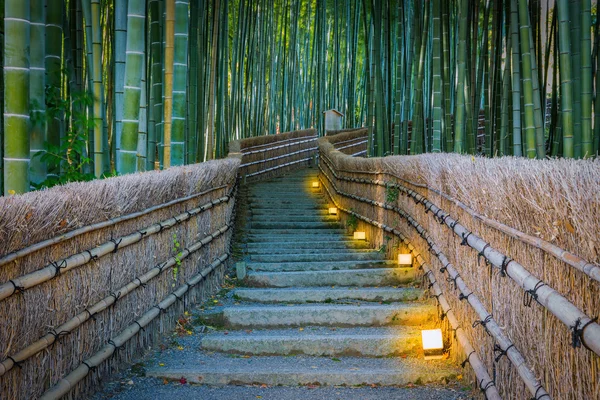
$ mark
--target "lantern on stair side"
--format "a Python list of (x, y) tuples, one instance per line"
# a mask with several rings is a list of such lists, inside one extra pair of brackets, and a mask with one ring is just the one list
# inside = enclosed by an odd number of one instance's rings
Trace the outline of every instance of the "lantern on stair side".
[(422, 343), (424, 352), (424, 356), (425, 360), (439, 359), (443, 358), (443, 349), (444, 351), (442, 333), (441, 329), (432, 329), (430, 330), (422, 330)]

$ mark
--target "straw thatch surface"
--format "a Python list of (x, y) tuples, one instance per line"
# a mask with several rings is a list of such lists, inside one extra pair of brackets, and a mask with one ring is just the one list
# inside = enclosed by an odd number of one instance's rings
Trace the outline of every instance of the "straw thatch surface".
[[(76, 183), (43, 191), (0, 199), (0, 241), (3, 255), (7, 253), (86, 225), (138, 211), (212, 188), (223, 187), (186, 201), (160, 209), (139, 217), (81, 235), (23, 257), (0, 267), (0, 284), (39, 269), (49, 263), (92, 248), (111, 239), (116, 239), (210, 202), (229, 193), (235, 181), (239, 160), (227, 159), (184, 167), (176, 167), (165, 171), (136, 174), (85, 183)], [(62, 324), (164, 261), (175, 255), (174, 234), (182, 250), (229, 223), (232, 215), (234, 200), (218, 205), (159, 233), (146, 236), (139, 242), (64, 273), (49, 281), (0, 301), (0, 361), (14, 354)], [(54, 345), (25, 360), (19, 368), (13, 368), (0, 377), (1, 398), (18, 399), (35, 398), (103, 346), (108, 340), (155, 304), (162, 300), (175, 288), (229, 250), (230, 230), (182, 261), (176, 278), (171, 269), (166, 269), (143, 286), (118, 299), (114, 305), (85, 322), (73, 332), (60, 338)], [(219, 285), (225, 269), (220, 267), (206, 280), (189, 292), (182, 303), (178, 303), (125, 345), (116, 355), (84, 379), (70, 395), (80, 396), (102, 377), (114, 370), (122, 360), (129, 360), (142, 349), (148, 348), (159, 334), (172, 328), (174, 320), (189, 304), (202, 299)]]
[[(429, 186), (455, 198), (481, 214), (531, 235), (540, 237), (595, 264), (599, 265), (600, 206), (600, 162), (587, 160), (531, 160), (506, 157), (495, 159), (476, 158), (452, 154), (364, 159), (348, 157), (334, 150), (326, 138), (319, 141), (321, 155), (326, 154), (338, 174), (349, 177), (391, 181), (404, 185), (429, 199), (497, 249), (515, 260), (591, 317), (600, 315), (600, 285), (585, 274), (534, 246), (522, 242), (486, 225), (450, 201), (423, 186)], [(529, 365), (553, 398), (560, 399), (600, 398), (600, 358), (583, 347), (575, 349), (571, 347), (571, 330), (533, 300), (530, 308), (524, 304), (524, 291), (509, 278), (501, 278), (497, 270), (487, 267), (483, 259), (478, 263), (477, 252), (467, 246), (460, 246), (461, 239), (422, 206), (401, 194), (394, 203), (421, 224), (455, 267), (467, 285), (476, 295), (520, 351)], [(486, 363), (491, 374), (495, 372), (497, 385), (504, 399), (522, 399), (527, 392), (515, 369), (505, 357), (494, 363), (493, 341), (481, 326), (471, 329), (471, 324), (479, 318), (466, 301), (459, 301), (452, 281), (439, 271), (443, 266), (435, 256), (429, 254), (427, 244), (406, 221), (396, 213), (343, 197), (340, 202), (348, 209), (398, 228), (418, 249), (431, 266), (453, 310), (459, 318), (471, 341)], [(342, 191), (382, 202), (386, 201), (386, 188), (378, 186), (347, 182), (340, 179), (336, 183)], [(378, 247), (386, 243), (390, 256), (397, 254), (397, 239), (389, 239), (378, 228), (359, 224)], [(465, 355), (455, 355), (461, 362)], [(414, 182), (421, 186), (410, 185), (406, 181)]]
[(250, 180), (258, 180), (280, 175), (295, 169), (306, 167), (316, 154), (316, 141), (317, 131), (312, 129), (288, 132), (276, 135), (259, 136), (232, 142), (229, 147), (230, 154), (242, 154), (239, 175)]

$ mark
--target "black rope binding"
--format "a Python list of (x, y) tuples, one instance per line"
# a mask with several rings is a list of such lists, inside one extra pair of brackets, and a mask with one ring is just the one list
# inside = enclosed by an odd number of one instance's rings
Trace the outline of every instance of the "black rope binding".
[(489, 388), (496, 385), (495, 384), (494, 381), (490, 380), (484, 387), (483, 384), (484, 379), (482, 379), (479, 384), (480, 389), (481, 391), (484, 395), (486, 399), (488, 398), (486, 393)]
[(95, 366), (90, 366), (86, 361), (82, 361), (83, 366), (84, 364), (88, 369), (88, 375), (89, 373), (89, 372), (93, 372), (95, 371), (97, 367)]
[(92, 254), (90, 250), (85, 250), (85, 252), (89, 254), (90, 258), (90, 261), (94, 261), (98, 260), (98, 255), (96, 255)]
[(476, 352), (473, 349), (467, 356), (465, 360), (461, 363), (461, 367), (464, 368), (465, 368), (466, 364), (469, 363), (470, 363), (470, 356)]
[(587, 326), (598, 321), (598, 317), (596, 317), (591, 319), (586, 323), (582, 325), (581, 318), (578, 318), (573, 326), (570, 326), (572, 339), (572, 343), (571, 344), (573, 348), (579, 348), (582, 344), (586, 349), (591, 350), (586, 344), (583, 338), (583, 332)]
[(121, 237), (118, 241), (115, 239), (110, 239), (109, 241), (113, 243), (114, 243), (115, 246), (113, 250), (112, 249), (112, 253), (116, 253), (119, 247), (119, 246), (123, 239)]
[(137, 320), (133, 322), (136, 324), (137, 324), (140, 329), (140, 331), (144, 332), (145, 331), (145, 327), (141, 326), (141, 325)]
[(138, 233), (140, 234), (142, 238), (146, 235), (147, 235), (147, 231), (145, 230), (137, 230), (137, 234)]
[(457, 273), (457, 274), (454, 278), (450, 277), (446, 278), (446, 281), (449, 282), (453, 282), (454, 286), (454, 290), (457, 290), (457, 280), (460, 276), (461, 275)]
[(183, 297), (179, 296), (174, 292), (170, 293), (175, 297), (177, 301), (182, 302), (183, 302)]
[(460, 301), (465, 300), (469, 301), (468, 300), (469, 296), (473, 294), (473, 292), (470, 293), (466, 295), (465, 295), (462, 293), (459, 294), (459, 299)]
[(53, 329), (48, 332), (48, 333), (54, 337), (54, 340), (50, 348), (52, 350), (57, 342), (63, 337), (64, 337), (71, 333), (68, 331), (64, 331), (64, 330), (57, 333), (54, 329)]
[(440, 320), (440, 321), (444, 321), (445, 318), (452, 309), (453, 308), (448, 308), (447, 312), (442, 310), (439, 316)]
[(538, 392), (541, 390), (543, 390), (543, 388), (540, 384), (536, 390), (534, 397), (531, 398), (531, 400), (540, 400), (545, 397), (546, 397), (550, 398), (549, 394), (546, 393), (538, 397)]
[(55, 278), (61, 274), (61, 270), (67, 267), (67, 263), (66, 260), (62, 259), (59, 265), (57, 262), (52, 262), (49, 264), (55, 268), (55, 270), (53, 278)]
[(141, 287), (145, 288), (147, 285), (146, 283), (142, 282), (140, 278), (138, 277), (137, 276), (134, 280), (134, 283), (137, 279), (138, 283), (138, 286)]
[(510, 348), (514, 347), (514, 344), (512, 344), (505, 349), (501, 349), (503, 348), (497, 344), (494, 344), (493, 352), (498, 354), (495, 358), (494, 361), (497, 363), (502, 357), (506, 355)]
[(22, 286), (17, 285), (13, 280), (9, 280), (8, 282), (10, 282), (13, 286), (13, 294), (18, 293), (16, 292), (23, 293), (25, 290), (26, 289)]
[(113, 354), (118, 352), (121, 348), (123, 346), (117, 346), (115, 342), (111, 339), (110, 339), (106, 342), (114, 347), (114, 352)]
[(464, 246), (468, 245), (467, 239), (472, 233), (473, 232), (469, 232), (465, 235), (463, 232), (462, 238), (461, 245)]
[(508, 266), (513, 260), (505, 255), (502, 262), (500, 272), (500, 276), (502, 277), (506, 277), (507, 275), (507, 268)]
[(449, 216), (449, 214), (445, 214), (444, 216), (439, 218), (440, 220), (440, 225), (444, 225), (446, 222), (446, 220)]
[(159, 306), (161, 305), (156, 304), (158, 305), (156, 305), (152, 308), (157, 308), (159, 310), (159, 314), (162, 313), (166, 313), (166, 309), (161, 307)]
[(488, 263), (489, 265), (489, 261), (487, 258), (484, 254), (485, 251), (490, 245), (488, 242), (478, 254), (477, 257), (477, 264), (480, 265), (481, 256), (482, 257), (483, 257), (487, 265)]
[(487, 325), (493, 318), (492, 314), (488, 314), (488, 316), (483, 320), (477, 320), (473, 322), (472, 327), (474, 328), (480, 325), (484, 328), (486, 333), (490, 336), (492, 336), (491, 335), (487, 327)]
[(114, 301), (113, 306), (116, 303), (121, 296), (122, 295), (121, 291), (117, 291), (119, 292), (111, 292), (109, 295), (109, 296), (114, 298)]
[(441, 268), (440, 269), (440, 273), (442, 273), (442, 274), (446, 272), (449, 265), (449, 263), (447, 263)]
[(450, 227), (454, 230), (456, 226), (459, 222), (458, 217), (455, 221), (450, 224)]
[(7, 356), (6, 359), (10, 359), (13, 363), (16, 366), (20, 369), (22, 369), (22, 367), (21, 362), (17, 362), (13, 357), (9, 356)]
[(536, 284), (533, 289), (527, 290), (524, 293), (523, 302), (524, 306), (529, 307), (531, 307), (532, 301), (534, 300), (539, 303), (538, 298), (537, 290), (542, 287), (546, 285), (545, 283), (540, 280)]
[(94, 320), (92, 321), (96, 321), (96, 316), (95, 318), (96, 313), (94, 313), (92, 314), (87, 308), (83, 311), (86, 312), (88, 314), (88, 318)]

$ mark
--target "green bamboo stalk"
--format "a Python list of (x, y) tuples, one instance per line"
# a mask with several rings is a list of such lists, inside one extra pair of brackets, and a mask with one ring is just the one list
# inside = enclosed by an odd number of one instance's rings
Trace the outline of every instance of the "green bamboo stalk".
[(442, 27), (441, 14), (441, 7), (440, 0), (433, 0), (433, 16), (432, 20), (433, 30), (432, 58), (433, 76), (433, 128), (432, 152), (442, 152), (442, 118), (443, 114), (442, 107), (444, 94), (442, 84), (442, 58), (441, 31)]
[(573, 117), (574, 158), (582, 158), (582, 128), (581, 124), (582, 112), (582, 87), (581, 42), (582, 38), (580, 25), (581, 19), (581, 0), (569, 0), (569, 11), (570, 21), (569, 26), (571, 35), (570, 40), (571, 47), (570, 49), (571, 55), (572, 77), (572, 88), (573, 92), (572, 103), (573, 109), (572, 113)]
[(5, 38), (5, 43), (3, 55), (4, 65), (4, 93), (11, 93), (4, 98), (4, 121), (3, 130), (11, 134), (4, 136), (3, 151), (4, 195), (23, 193), (29, 191), (30, 179), (29, 169), (30, 161), (30, 37), (30, 0), (5, 0), (4, 30)]
[(137, 172), (138, 137), (140, 126), (140, 109), (142, 89), (142, 75), (144, 67), (145, 51), (145, 32), (146, 6), (144, 0), (128, 0), (126, 57), (124, 83), (122, 131), (117, 151), (117, 173), (122, 174)]
[(459, 29), (459, 38), (457, 60), (458, 76), (457, 83), (455, 129), (454, 142), (454, 151), (458, 153), (465, 153), (465, 136), (466, 94), (466, 68), (467, 48), (466, 44), (468, 24), (468, 0), (460, 0)]
[(581, 135), (582, 157), (591, 157), (594, 153), (592, 125), (592, 92), (593, 88), (592, 79), (591, 37), (591, 0), (582, 0), (581, 21)]
[(213, 14), (212, 48), (210, 73), (209, 90), (209, 115), (208, 122), (207, 145), (207, 160), (213, 160), (215, 153), (214, 121), (215, 115), (215, 92), (217, 63), (217, 57), (218, 37), (220, 0), (215, 0), (214, 5)]
[(511, 0), (510, 8), (511, 12), (510, 19), (511, 41), (511, 50), (512, 88), (512, 144), (513, 142), (512, 154), (519, 157), (522, 156), (521, 113), (521, 84), (520, 61), (520, 55), (519, 51), (520, 45), (518, 26), (518, 7), (517, 0)]
[[(45, 58), (46, 80), (46, 84), (47, 90), (50, 95), (46, 100), (50, 108), (55, 109), (46, 126), (46, 138), (49, 145), (54, 149), (58, 149), (64, 136), (61, 107), (58, 104), (62, 96), (62, 51), (63, 23), (62, 14), (63, 4), (62, 0), (48, 0), (46, 7), (46, 54)], [(57, 178), (60, 174), (60, 165), (56, 163), (49, 163), (47, 166), (49, 176)]]
[(137, 171), (146, 171), (147, 162), (148, 136), (148, 118), (147, 89), (147, 85), (146, 81), (147, 77), (146, 58), (144, 58), (142, 70), (140, 104), (139, 113), (139, 126), (137, 144)]
[(571, 63), (571, 47), (568, 0), (558, 0), (556, 4), (559, 22), (559, 28), (558, 32), (559, 38), (560, 62), (561, 102), (561, 119), (563, 143), (563, 157), (572, 158), (575, 156), (575, 149), (573, 111), (573, 87)]
[(114, 17), (114, 25), (115, 23), (114, 36), (115, 40), (113, 53), (114, 61), (114, 78), (115, 82), (114, 89), (114, 135), (115, 151), (117, 155), (115, 158), (115, 166), (117, 171), (121, 171), (120, 164), (120, 152), (124, 103), (124, 92), (126, 61), (127, 37), (127, 29), (128, 23), (127, 19), (128, 11), (128, 0), (114, 0), (114, 6), (115, 10)]
[(197, 144), (197, 127), (198, 75), (198, 69), (197, 65), (198, 57), (192, 56), (197, 53), (198, 45), (198, 11), (199, 3), (191, 1), (190, 6), (190, 36), (188, 54), (190, 55), (189, 60), (190, 65), (188, 78), (189, 82), (189, 89), (187, 113), (188, 127), (186, 137), (186, 164), (192, 164), (196, 162)]
[(175, 33), (174, 56), (173, 85), (173, 102), (172, 125), (171, 152), (171, 165), (176, 166), (185, 164), (185, 137), (187, 101), (188, 49), (189, 15), (189, 2), (182, 0), (177, 0), (175, 6)]
[(45, 181), (47, 177), (46, 163), (42, 159), (41, 155), (45, 153), (44, 147), (46, 140), (46, 118), (45, 114), (46, 110), (45, 87), (45, 29), (46, 11), (43, 0), (31, 0), (30, 5), (31, 24), (30, 31), (31, 38), (30, 57), (30, 89), (31, 117), (30, 168), (31, 172), (30, 179), (33, 184), (38, 185)]
[(167, 170), (171, 165), (171, 138), (172, 126), (173, 104), (173, 81), (174, 59), (175, 25), (175, 0), (166, 0), (165, 34), (164, 83), (164, 92), (163, 101), (164, 105), (163, 140), (163, 158), (162, 167)]
[(110, 169), (107, 160), (108, 148), (105, 147), (107, 139), (104, 133), (104, 121), (103, 117), (104, 101), (102, 67), (102, 36), (100, 18), (100, 0), (91, 0), (92, 50), (93, 66), (92, 71), (94, 102), (94, 149), (93, 153), (94, 163), (94, 173), (97, 178), (101, 177), (106, 172)]
[(528, 158), (536, 158), (536, 140), (534, 100), (532, 65), (532, 59), (530, 41), (530, 29), (529, 14), (527, 4), (527, 0), (519, 0), (520, 43), (522, 66), (522, 91), (524, 99), (525, 132), (526, 142), (526, 154)]

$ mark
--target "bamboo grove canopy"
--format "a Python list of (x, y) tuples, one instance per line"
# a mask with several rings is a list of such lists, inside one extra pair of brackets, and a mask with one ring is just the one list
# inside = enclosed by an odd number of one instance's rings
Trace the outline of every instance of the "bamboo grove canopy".
[(600, 87), (596, 79), (599, 62), (600, 25), (596, 4), (588, 0), (230, 0), (2, 0), (2, 63), (4, 74), (0, 90), (4, 109), (2, 117), (2, 189), (8, 195), (72, 180), (82, 180), (198, 162), (226, 155), (229, 140), (314, 127), (323, 134), (322, 111), (333, 108), (344, 114), (344, 127), (367, 126), (370, 131), (370, 155), (454, 152), (497, 156), (510, 155), (542, 158), (548, 156), (589, 158), (597, 155), (600, 135)]

